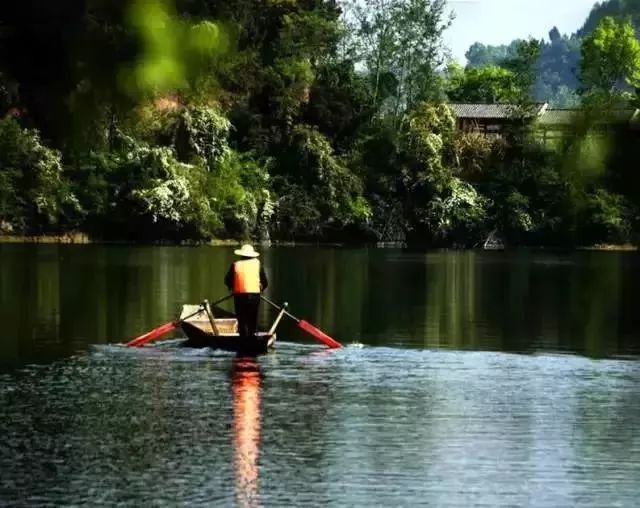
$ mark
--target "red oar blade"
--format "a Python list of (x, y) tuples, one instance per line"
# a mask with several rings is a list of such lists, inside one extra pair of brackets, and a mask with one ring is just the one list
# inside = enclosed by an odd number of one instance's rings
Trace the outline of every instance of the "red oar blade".
[(145, 334), (134, 339), (126, 344), (127, 347), (140, 347), (176, 329), (178, 324), (177, 322), (171, 322), (164, 324)]
[(330, 348), (340, 348), (343, 346), (341, 344), (314, 326), (307, 322), (303, 320), (298, 322), (298, 327), (318, 340), (326, 345)]

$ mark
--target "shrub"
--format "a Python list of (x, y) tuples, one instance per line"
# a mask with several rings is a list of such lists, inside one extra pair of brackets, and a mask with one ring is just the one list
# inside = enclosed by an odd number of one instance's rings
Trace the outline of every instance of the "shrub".
[(43, 145), (36, 130), (23, 129), (13, 117), (0, 120), (0, 221), (5, 224), (4, 228), (20, 233), (38, 233), (57, 232), (66, 226), (73, 225), (81, 211), (78, 203), (64, 175), (60, 153)]
[[(476, 244), (486, 229), (487, 213), (489, 201), (475, 190), (473, 186), (454, 177), (450, 181), (449, 188), (432, 199), (424, 209), (424, 214), (419, 221), (425, 234), (422, 240), (436, 246), (444, 246), (469, 247)], [(421, 240), (414, 238), (414, 243)]]
[(585, 215), (586, 220), (584, 237), (586, 242), (591, 243), (605, 242), (616, 243), (625, 243), (629, 241), (631, 236), (630, 214), (630, 208), (623, 196), (611, 193), (603, 189), (598, 189), (587, 196)]
[(363, 185), (361, 179), (356, 175), (336, 156), (328, 140), (314, 127), (299, 125), (293, 129), (291, 139), (283, 154), (278, 160), (279, 174), (284, 175), (274, 181), (274, 189), (279, 197), (274, 227), (277, 234), (282, 237), (301, 236), (318, 239), (329, 235), (339, 235), (344, 228), (357, 228), (366, 225), (372, 216), (369, 206), (363, 195)]
[(173, 148), (179, 161), (186, 163), (197, 163), (201, 159), (210, 170), (219, 162), (228, 150), (228, 138), (231, 127), (230, 121), (215, 108), (207, 106), (195, 106), (183, 107), (176, 103), (173, 107), (161, 110), (150, 108), (143, 112), (137, 129), (145, 140), (151, 143)]
[(220, 160), (208, 177), (207, 186), (207, 193), (212, 201), (212, 208), (221, 219), (226, 233), (231, 236), (243, 238), (258, 237), (264, 240), (268, 239), (268, 227), (274, 212), (275, 202), (269, 188), (269, 182), (268, 163), (260, 164), (248, 154), (243, 156), (230, 149)]
[(90, 232), (101, 236), (142, 240), (168, 239), (172, 240), (208, 238), (223, 225), (212, 209), (209, 197), (205, 193), (208, 172), (204, 166), (195, 164), (185, 164), (178, 161), (172, 149), (165, 147), (152, 147), (129, 138), (123, 138), (121, 150), (117, 152), (89, 154), (77, 170), (77, 181), (81, 183), (78, 193), (88, 214), (87, 223)]

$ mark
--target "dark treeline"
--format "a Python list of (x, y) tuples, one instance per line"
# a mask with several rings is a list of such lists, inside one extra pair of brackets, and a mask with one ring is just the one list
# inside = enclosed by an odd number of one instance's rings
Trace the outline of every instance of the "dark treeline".
[[(614, 17), (601, 19), (586, 36), (570, 40), (557, 34), (552, 44), (575, 44), (578, 49), (575, 102), (584, 106), (570, 132), (552, 145), (541, 140), (532, 116), (540, 57), (547, 47), (536, 41), (518, 41), (501, 58), (470, 62), (467, 68), (446, 64), (441, 37), (451, 22), (444, 0), (364, 0), (352, 3), (323, 0), (73, 0), (52, 2), (24, 0), (4, 6), (0, 25), (0, 234), (27, 235), (82, 231), (97, 239), (196, 241), (217, 238), (370, 242), (401, 241), (424, 246), (475, 246), (495, 231), (515, 245), (567, 245), (636, 242), (639, 230), (638, 131), (615, 120), (615, 111), (637, 107), (640, 82), (640, 47), (631, 22)], [(513, 106), (512, 120), (500, 138), (459, 131), (449, 102), (510, 102)]]

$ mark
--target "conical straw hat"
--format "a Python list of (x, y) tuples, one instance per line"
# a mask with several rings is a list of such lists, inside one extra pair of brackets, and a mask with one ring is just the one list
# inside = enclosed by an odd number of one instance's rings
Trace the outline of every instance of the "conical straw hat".
[(260, 254), (250, 245), (246, 244), (241, 247), (241, 248), (234, 251), (235, 254), (242, 257), (253, 258), (259, 257)]

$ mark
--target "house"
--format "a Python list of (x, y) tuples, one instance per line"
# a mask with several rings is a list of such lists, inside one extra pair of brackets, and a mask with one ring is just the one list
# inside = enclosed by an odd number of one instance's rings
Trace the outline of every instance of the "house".
[[(545, 103), (537, 103), (534, 108), (530, 118), (534, 124), (536, 134), (546, 142), (560, 139), (571, 134), (580, 121), (592, 121), (596, 126), (601, 128), (614, 125), (629, 125), (640, 126), (640, 110), (632, 108), (622, 108), (601, 112), (592, 120), (584, 109), (576, 108), (554, 108)], [(517, 105), (511, 104), (449, 103), (449, 106), (455, 115), (458, 129), (464, 132), (479, 132), (489, 135), (499, 136), (505, 127), (512, 123), (516, 117), (517, 111)]]
[[(453, 112), (457, 122), (457, 128), (462, 131), (467, 132), (479, 132), (491, 135), (499, 135), (505, 127), (513, 122), (518, 112), (518, 106), (514, 104), (493, 104), (471, 103), (450, 103), (449, 106)], [(545, 103), (540, 103), (535, 105), (532, 117), (539, 117), (544, 114), (549, 105)]]
[(578, 108), (549, 108), (538, 119), (536, 123), (536, 133), (545, 143), (558, 141), (573, 134), (578, 126), (588, 123), (590, 128), (596, 128), (599, 132), (617, 126), (629, 126), (636, 127), (640, 126), (640, 110), (632, 108), (621, 108), (599, 111), (595, 114), (590, 114), (585, 110)]

